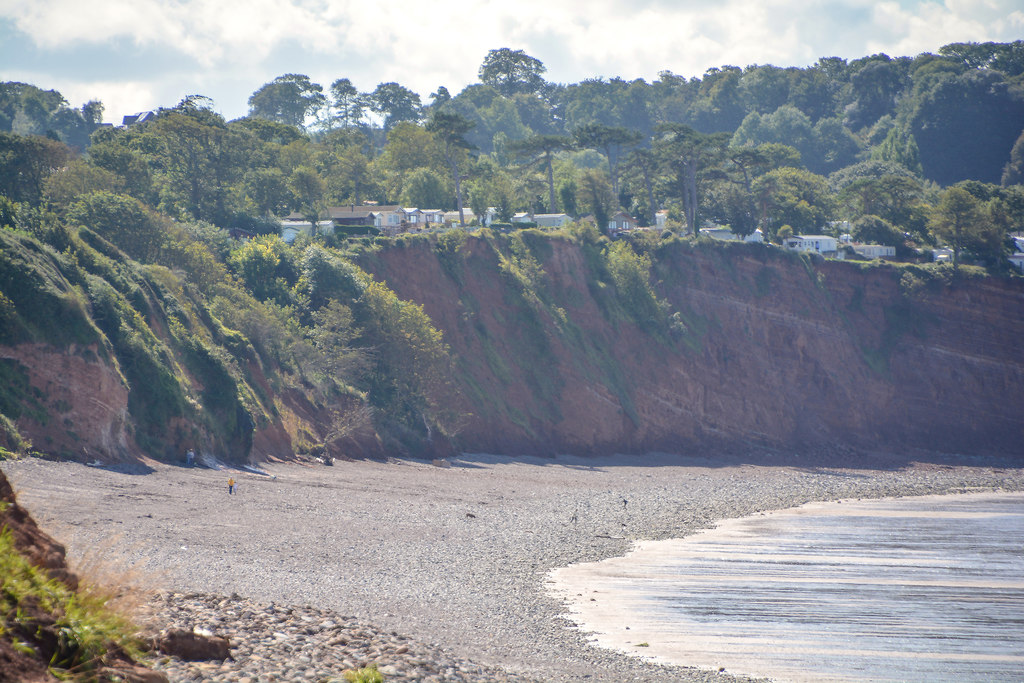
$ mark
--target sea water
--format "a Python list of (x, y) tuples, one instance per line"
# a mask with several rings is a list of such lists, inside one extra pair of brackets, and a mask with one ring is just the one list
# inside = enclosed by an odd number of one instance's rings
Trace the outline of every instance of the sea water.
[(1024, 493), (964, 495), (821, 503), (721, 523), (717, 528), (681, 540), (640, 542), (634, 551), (623, 557), (556, 570), (551, 576), (553, 592), (567, 601), (571, 618), (599, 644), (662, 662), (768, 677), (782, 681), (1024, 681)]

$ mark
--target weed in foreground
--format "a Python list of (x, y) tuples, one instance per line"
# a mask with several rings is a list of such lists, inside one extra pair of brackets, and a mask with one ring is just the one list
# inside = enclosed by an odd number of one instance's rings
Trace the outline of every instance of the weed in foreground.
[(70, 680), (90, 680), (108, 654), (121, 651), (136, 659), (142, 654), (135, 636), (135, 628), (128, 619), (107, 607), (103, 594), (87, 590), (76, 592), (63, 583), (48, 577), (17, 551), (11, 532), (5, 528), (0, 534), (0, 636), (7, 638), (18, 648), (45, 658), (54, 674)]

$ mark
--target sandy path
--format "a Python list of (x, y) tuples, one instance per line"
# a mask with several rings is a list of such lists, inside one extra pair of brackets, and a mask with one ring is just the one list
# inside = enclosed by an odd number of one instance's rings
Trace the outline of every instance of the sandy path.
[[(35, 460), (1, 464), (20, 497), (42, 525), (75, 550), (113, 538), (117, 552), (130, 559), (145, 558), (164, 586), (179, 591), (232, 592), (258, 600), (329, 608), (446, 648), (463, 657), (551, 680), (706, 680), (708, 675), (694, 670), (664, 669), (593, 647), (562, 618), (563, 606), (546, 591), (547, 570), (625, 553), (635, 540), (679, 537), (724, 519), (816, 500), (988, 490), (1024, 490), (1024, 471), (1018, 467), (924, 465), (902, 470), (865, 470), (741, 464), (719, 465), (708, 460), (664, 455), (638, 457), (525, 459), (464, 455), (446, 469), (418, 461), (340, 462), (335, 466), (274, 465), (267, 468), (275, 477), (157, 465), (146, 475)], [(236, 495), (226, 493), (229, 474), (240, 483)]]

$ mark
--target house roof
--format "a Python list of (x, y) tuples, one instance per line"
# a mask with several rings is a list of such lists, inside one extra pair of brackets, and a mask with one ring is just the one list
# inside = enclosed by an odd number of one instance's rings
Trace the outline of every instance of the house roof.
[(145, 111), (134, 114), (123, 116), (122, 125), (124, 126), (128, 126), (149, 121), (155, 118), (156, 114), (152, 111)]
[(342, 211), (336, 212), (332, 211), (329, 218), (337, 220), (339, 219), (370, 218), (374, 216), (376, 212), (370, 211), (358, 211), (354, 212), (348, 211)]

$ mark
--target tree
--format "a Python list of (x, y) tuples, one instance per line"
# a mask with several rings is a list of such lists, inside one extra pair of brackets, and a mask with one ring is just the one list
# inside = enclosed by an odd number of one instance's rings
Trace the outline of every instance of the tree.
[(281, 268), (284, 261), (284, 250), (288, 247), (276, 236), (258, 236), (252, 240), (244, 241), (233, 250), (228, 259), (228, 264), (247, 286), (255, 297), (263, 302), (269, 299), (286, 299), (287, 285), (286, 280), (281, 277)]
[(1018, 137), (1011, 150), (1009, 160), (1004, 167), (1001, 179), (1002, 186), (1008, 186), (1018, 184), (1024, 184), (1024, 130), (1022, 130), (1021, 135)]
[(124, 251), (133, 258), (143, 263), (153, 263), (157, 258), (165, 241), (165, 230), (160, 218), (152, 213), (135, 198), (100, 190), (86, 195), (68, 209), (68, 219), (71, 223), (87, 227)]
[(421, 305), (399, 299), (391, 289), (367, 276), (364, 290), (358, 301), (357, 319), (363, 330), (359, 340), (361, 346), (373, 349), (371, 366), (364, 379), (370, 402), (377, 407), (390, 419), (403, 424), (408, 428), (422, 428), (438, 416), (430, 398), (445, 384), (450, 362), (449, 349)]
[(365, 106), (364, 98), (348, 78), (342, 78), (334, 81), (330, 88), (332, 98), (331, 103), (335, 113), (334, 120), (338, 122), (342, 128), (350, 128), (359, 124), (362, 119)]
[(574, 217), (579, 216), (578, 203), (578, 186), (574, 178), (568, 178), (559, 185), (558, 193), (562, 209), (568, 215)]
[(732, 184), (726, 184), (716, 197), (716, 202), (722, 218), (734, 234), (743, 238), (757, 231), (759, 221), (752, 193), (745, 191), (742, 187)]
[(311, 222), (315, 234), (320, 215), (320, 204), (326, 188), (325, 183), (314, 169), (308, 166), (300, 166), (294, 170), (289, 181), (290, 188), (297, 198), (299, 207), (303, 214), (305, 219)]
[(739, 85), (743, 70), (735, 66), (726, 65), (720, 68), (714, 67), (707, 70), (700, 84), (700, 97), (695, 100), (690, 108), (692, 122), (695, 128), (703, 132), (724, 131), (734, 131), (739, 125), (746, 113), (743, 107), (739, 90)]
[(767, 113), (773, 112), (786, 103), (789, 98), (791, 81), (790, 74), (791, 70), (769, 65), (758, 66), (754, 65), (745, 69), (738, 86), (746, 110)]
[(787, 104), (793, 105), (815, 122), (822, 118), (834, 115), (836, 111), (836, 98), (843, 82), (834, 76), (827, 76), (828, 64), (825, 60), (819, 60), (818, 64), (808, 69), (798, 70), (792, 73), (792, 77)]
[(339, 380), (345, 384), (351, 383), (366, 366), (367, 360), (365, 352), (351, 346), (361, 331), (355, 326), (351, 309), (335, 299), (331, 299), (322, 307), (311, 313), (314, 324), (309, 334), (313, 345), (320, 353), (314, 368), (327, 380)]
[(657, 208), (654, 191), (654, 182), (658, 167), (658, 159), (651, 149), (645, 148), (634, 148), (630, 153), (626, 161), (627, 177), (632, 174), (637, 178), (643, 190), (646, 201), (646, 211), (644, 215), (646, 225), (655, 225)]
[(288, 145), (296, 141), (306, 139), (305, 135), (301, 129), (291, 125), (263, 118), (249, 116), (244, 118), (233, 121), (228, 124), (230, 128), (240, 128), (261, 142), (283, 146)]
[(101, 101), (97, 100), (90, 100), (82, 106), (81, 111), (83, 119), (95, 129), (99, 127), (102, 123), (102, 118), (105, 107)]
[(387, 134), (387, 143), (377, 158), (373, 161), (372, 166), (380, 183), (384, 186), (386, 196), (396, 198), (402, 194), (402, 186), (407, 175), (414, 170), (424, 167), (440, 171), (445, 167), (442, 148), (437, 139), (422, 126), (404, 121), (396, 124)]
[(370, 109), (375, 113), (383, 117), (383, 127), (386, 132), (391, 130), (398, 123), (403, 121), (418, 122), (422, 115), (422, 106), (419, 95), (395, 82), (379, 83), (375, 90), (367, 98)]
[(186, 212), (196, 218), (218, 222), (225, 220), (228, 190), (242, 170), (230, 141), (230, 134), (222, 117), (206, 107), (204, 98), (186, 98), (174, 109), (165, 111), (144, 131), (140, 144), (152, 150), (151, 159), (160, 171), (159, 180), (162, 207), (173, 213)]
[(44, 194), (49, 204), (59, 211), (76, 201), (81, 196), (98, 191), (123, 192), (124, 184), (116, 174), (91, 164), (80, 158), (71, 161), (63, 168), (48, 176), (44, 182)]
[(430, 95), (431, 99), (431, 106), (436, 109), (441, 107), (451, 101), (452, 97), (446, 86), (440, 86)]
[(752, 113), (746, 116), (733, 135), (731, 143), (734, 146), (756, 146), (766, 143), (776, 143), (789, 145), (800, 152), (802, 162), (808, 166), (816, 161), (818, 144), (814, 126), (806, 115), (794, 107), (786, 105), (767, 115)]
[(941, 194), (930, 221), (929, 226), (936, 236), (947, 241), (954, 251), (954, 272), (958, 271), (962, 252), (986, 232), (989, 225), (981, 202), (963, 187), (958, 185), (945, 189)]
[(292, 199), (292, 195), (289, 189), (287, 179), (282, 171), (275, 167), (265, 167), (251, 170), (244, 177), (244, 186), (247, 197), (252, 201), (259, 214), (268, 218), (274, 215), (281, 215), (288, 209)]
[(599, 229), (603, 232), (607, 231), (611, 213), (615, 209), (616, 200), (607, 176), (601, 171), (594, 169), (588, 169), (581, 177), (577, 194), (582, 207), (593, 215), (598, 224)]
[(251, 95), (248, 101), (251, 116), (267, 119), (302, 128), (307, 118), (324, 107), (326, 100), (320, 85), (312, 82), (308, 76), (300, 74), (285, 74), (264, 85)]
[(34, 135), (24, 136), (0, 132), (0, 193), (17, 202), (37, 203), (41, 200), (44, 180), (56, 170), (63, 167), (72, 156), (72, 151), (61, 142)]
[(996, 43), (992, 42), (978, 43), (954, 43), (943, 46), (939, 50), (939, 54), (959, 60), (966, 66), (973, 69), (988, 68), (1004, 72), (1007, 76), (1017, 76), (1024, 73), (1024, 41), (1018, 40), (1010, 43)]
[(583, 125), (575, 129), (572, 134), (576, 146), (585, 149), (595, 149), (603, 152), (608, 160), (610, 178), (613, 192), (617, 197), (620, 190), (619, 186), (618, 167), (620, 155), (625, 147), (638, 144), (644, 137), (638, 132), (621, 127), (615, 127), (592, 123)]
[(898, 164), (906, 168), (916, 175), (922, 175), (922, 170), (918, 147), (914, 137), (899, 126), (894, 126), (887, 134), (886, 138), (879, 146), (872, 150), (871, 159)]
[(794, 231), (805, 232), (820, 229), (832, 214), (833, 200), (825, 178), (804, 170), (787, 167), (773, 170), (758, 178), (753, 185), (754, 196), (761, 214), (761, 223), (771, 231), (777, 230), (779, 226), (790, 225)]
[(819, 120), (814, 127), (814, 143), (812, 156), (805, 161), (807, 169), (820, 174), (826, 174), (854, 163), (861, 151), (862, 143), (842, 123), (838, 117), (827, 117)]
[(335, 152), (327, 161), (330, 171), (328, 175), (328, 189), (333, 201), (337, 203), (350, 203), (356, 205), (361, 205), (363, 199), (372, 186), (369, 159), (355, 146), (350, 146)]
[(893, 112), (898, 95), (905, 85), (907, 63), (906, 57), (894, 60), (883, 52), (851, 63), (849, 67), (850, 77), (850, 87), (853, 100), (845, 113), (847, 126), (853, 131), (870, 126), (883, 116)]
[(903, 239), (903, 235), (888, 222), (878, 216), (866, 215), (857, 219), (851, 226), (851, 235), (854, 240), (865, 243), (892, 246), (899, 246)]
[(114, 137), (94, 141), (87, 153), (88, 160), (93, 166), (115, 173), (124, 189), (125, 193), (147, 203), (156, 203), (153, 194), (153, 172), (145, 155), (135, 147), (127, 133), (119, 132)]
[(938, 80), (916, 100), (909, 118), (909, 128), (919, 148), (920, 160), (926, 178), (946, 186), (969, 178), (998, 184), (1015, 142), (1021, 134), (1021, 123), (1024, 119), (1024, 93), (1005, 78), (1001, 73), (989, 70), (970, 70), (958, 76), (946, 75)]
[(920, 226), (912, 225), (916, 208), (919, 204), (922, 191), (920, 183), (914, 178), (901, 175), (888, 174), (880, 177), (861, 177), (847, 184), (839, 194), (838, 199), (845, 207), (850, 216), (876, 215), (887, 221), (904, 229), (919, 228)]
[(726, 147), (730, 136), (726, 133), (710, 134), (703, 134), (684, 124), (662, 124), (659, 128), (654, 147), (663, 166), (672, 178), (672, 183), (681, 199), (689, 231), (696, 235), (699, 229), (699, 210), (701, 198), (701, 184), (707, 174), (707, 169), (715, 164)]
[(519, 155), (528, 159), (528, 163), (541, 162), (546, 172), (549, 200), (548, 207), (550, 213), (555, 213), (557, 204), (556, 200), (553, 169), (553, 158), (557, 152), (566, 150), (571, 148), (571, 139), (565, 136), (555, 135), (535, 135), (520, 141), (515, 142), (510, 145), (510, 149)]
[(450, 204), (450, 190), (446, 186), (441, 176), (426, 167), (414, 170), (404, 180), (401, 201), (404, 206), (431, 208), (447, 208)]
[(445, 158), (449, 166), (455, 190), (460, 225), (465, 225), (462, 189), (461, 183), (462, 179), (458, 165), (460, 155), (472, 147), (465, 139), (465, 135), (473, 128), (475, 124), (457, 113), (436, 111), (426, 125), (426, 129), (433, 134), (443, 142)]
[(522, 93), (536, 93), (544, 83), (542, 75), (547, 69), (541, 61), (528, 55), (522, 50), (513, 50), (508, 47), (489, 51), (480, 68), (478, 74), (480, 81), (495, 88), (498, 92), (507, 97)]

